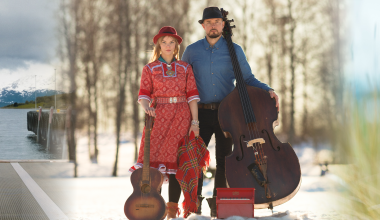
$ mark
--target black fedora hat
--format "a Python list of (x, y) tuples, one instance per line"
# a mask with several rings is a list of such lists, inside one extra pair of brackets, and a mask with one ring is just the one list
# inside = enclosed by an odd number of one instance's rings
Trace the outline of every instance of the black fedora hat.
[(201, 24), (202, 24), (205, 19), (216, 18), (223, 18), (222, 14), (218, 7), (208, 7), (204, 9), (203, 14), (202, 20), (197, 21)]

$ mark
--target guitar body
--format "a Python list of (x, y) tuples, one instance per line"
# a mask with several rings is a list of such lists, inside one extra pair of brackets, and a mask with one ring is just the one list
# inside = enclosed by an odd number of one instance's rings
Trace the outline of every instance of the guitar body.
[(142, 182), (143, 169), (138, 169), (132, 173), (131, 177), (131, 181), (134, 191), (127, 200), (124, 207), (124, 212), (128, 219), (133, 220), (163, 220), (166, 216), (166, 204), (159, 192), (163, 182), (163, 177), (161, 173), (156, 169), (150, 168), (149, 172), (150, 176), (150, 191), (147, 193), (143, 193), (141, 188), (144, 184)]

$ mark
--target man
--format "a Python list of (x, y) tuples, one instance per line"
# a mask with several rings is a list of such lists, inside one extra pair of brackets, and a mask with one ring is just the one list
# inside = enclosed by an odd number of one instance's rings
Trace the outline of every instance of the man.
[[(206, 37), (188, 46), (182, 56), (182, 60), (192, 65), (197, 86), (201, 100), (198, 105), (199, 111), (199, 117), (200, 135), (207, 146), (213, 134), (215, 134), (216, 144), (216, 171), (213, 198), (208, 199), (211, 210), (211, 217), (216, 217), (216, 188), (226, 188), (225, 165), (225, 157), (232, 152), (232, 139), (225, 137), (220, 127), (218, 119), (218, 107), (220, 102), (235, 88), (234, 84), (235, 78), (226, 40), (222, 36), (222, 31), (225, 24), (220, 10), (216, 7), (209, 7), (204, 9), (203, 14), (203, 18), (199, 21), (206, 33)], [(234, 44), (235, 49), (245, 82), (249, 85), (264, 89), (269, 92), (271, 97), (276, 99), (276, 106), (279, 110), (278, 96), (269, 86), (256, 79), (252, 73), (242, 48), (238, 45)], [(203, 198), (201, 197), (203, 181), (203, 176), (199, 179), (198, 196), (201, 203)], [(198, 215), (201, 212), (200, 205), (198, 209)]]

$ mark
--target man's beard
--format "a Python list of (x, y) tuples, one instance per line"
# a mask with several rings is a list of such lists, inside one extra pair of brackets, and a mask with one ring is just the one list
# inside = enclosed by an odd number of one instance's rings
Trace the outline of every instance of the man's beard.
[(213, 34), (211, 34), (212, 30), (211, 30), (208, 35), (208, 37), (212, 38), (216, 38), (220, 37), (222, 33), (215, 30), (217, 33)]

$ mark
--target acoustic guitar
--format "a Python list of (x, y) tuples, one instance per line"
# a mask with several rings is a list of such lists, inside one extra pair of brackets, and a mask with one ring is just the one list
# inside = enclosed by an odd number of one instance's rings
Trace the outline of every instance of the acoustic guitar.
[(153, 123), (153, 118), (146, 114), (145, 140), (144, 149), (144, 159), (143, 168), (135, 170), (132, 174), (130, 179), (134, 190), (133, 192), (127, 200), (124, 207), (124, 212), (127, 218), (131, 220), (161, 220), (165, 218), (167, 213), (166, 204), (159, 192), (163, 182), (163, 176), (158, 170), (154, 168), (150, 168), (150, 135)]

